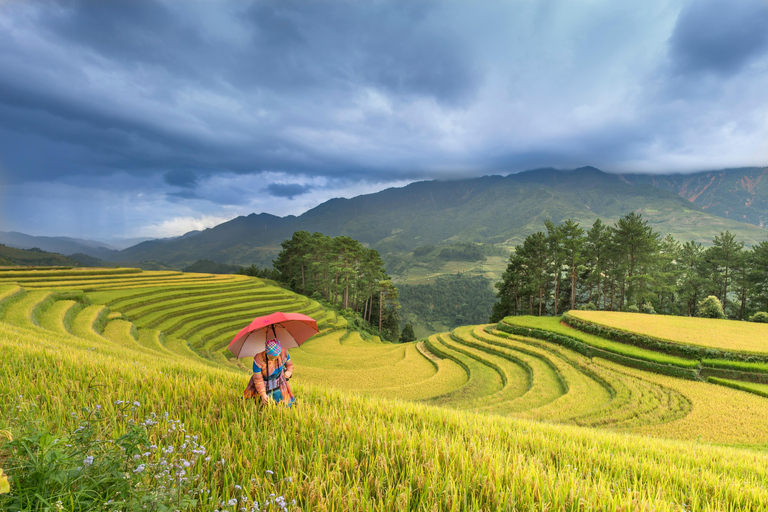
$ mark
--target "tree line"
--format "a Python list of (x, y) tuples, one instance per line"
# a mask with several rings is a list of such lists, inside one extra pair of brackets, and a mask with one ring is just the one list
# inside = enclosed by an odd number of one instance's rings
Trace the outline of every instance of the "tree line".
[(530, 235), (512, 253), (501, 282), (495, 284), (498, 292), (491, 319), (493, 323), (508, 315), (557, 315), (568, 309), (589, 309), (654, 312), (677, 315), (697, 316), (700, 301), (709, 296), (716, 296), (723, 305), (726, 317), (745, 320), (756, 312), (768, 310), (768, 242), (762, 242), (749, 249), (727, 230), (715, 236), (712, 245), (706, 248), (696, 242), (680, 243), (670, 235), (663, 237), (649, 226), (642, 216), (633, 212), (620, 219), (615, 225), (609, 227), (598, 218), (587, 232), (571, 219), (557, 225), (548, 219), (545, 223), (546, 232), (540, 231)]
[(370, 324), (378, 327), (378, 332), (386, 339), (394, 341), (399, 339), (399, 311), (398, 291), (385, 271), (384, 263), (376, 250), (364, 247), (358, 241), (346, 236), (330, 237), (318, 232), (296, 231), (291, 238), (282, 242), (282, 249), (272, 264), (279, 281), (286, 283), (294, 292), (317, 298), (321, 298), (346, 310), (350, 309), (359, 313)]

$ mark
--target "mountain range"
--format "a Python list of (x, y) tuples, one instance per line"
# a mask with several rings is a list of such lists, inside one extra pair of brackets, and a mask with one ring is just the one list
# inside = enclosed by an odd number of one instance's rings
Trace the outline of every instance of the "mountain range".
[(768, 217), (766, 169), (736, 170), (685, 176), (610, 175), (591, 166), (570, 171), (540, 169), (504, 176), (490, 176), (450, 181), (424, 181), (348, 199), (332, 199), (298, 216), (279, 217), (264, 213), (244, 216), (179, 239), (145, 242), (118, 252), (122, 261), (152, 260), (179, 267), (204, 259), (233, 264), (269, 264), (280, 249), (280, 243), (297, 230), (318, 231), (330, 236), (347, 235), (377, 249), (386, 260), (388, 254), (407, 253), (420, 246), (470, 242), (494, 244), (509, 248), (521, 242), (530, 233), (544, 229), (544, 221), (549, 218), (557, 223), (570, 218), (588, 227), (598, 217), (611, 224), (631, 211), (640, 212), (657, 231), (683, 241), (694, 240), (707, 244), (720, 232), (729, 230), (748, 245), (768, 239), (768, 230), (737, 219), (761, 222)]
[[(76, 252), (123, 264), (152, 262), (180, 269), (202, 259), (230, 264), (268, 266), (280, 250), (280, 243), (298, 230), (317, 231), (330, 236), (346, 235), (378, 250), (385, 259), (406, 253), (425, 245), (447, 245), (466, 242), (493, 244), (510, 249), (531, 233), (544, 229), (546, 218), (558, 223), (570, 218), (588, 228), (598, 217), (610, 224), (632, 211), (641, 213), (654, 229), (682, 241), (694, 240), (707, 244), (720, 232), (729, 230), (749, 246), (768, 238), (768, 168), (748, 168), (675, 175), (608, 174), (593, 167), (583, 167), (571, 171), (539, 169), (503, 176), (491, 176), (449, 181), (424, 181), (348, 199), (332, 199), (298, 216), (279, 217), (265, 213), (242, 216), (208, 229), (192, 232), (177, 238), (145, 241), (120, 251), (92, 242), (71, 245), (73, 239), (59, 239), (70, 244), (68, 250), (57, 250), (66, 254)], [(0, 233), (0, 243), (23, 247), (6, 241), (6, 233)], [(40, 236), (25, 242), (40, 247)]]

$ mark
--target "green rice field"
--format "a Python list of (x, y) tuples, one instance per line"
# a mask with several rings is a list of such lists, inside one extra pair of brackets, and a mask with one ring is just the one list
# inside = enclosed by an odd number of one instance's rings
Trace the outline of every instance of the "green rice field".
[(590, 311), (570, 311), (568, 315), (600, 325), (649, 336), (670, 342), (699, 347), (768, 355), (768, 324), (764, 324), (732, 320), (699, 318), (675, 316), (653, 315), (637, 313)]
[[(55, 434), (75, 430), (85, 407), (107, 418), (171, 417), (205, 446), (209, 460), (196, 459), (190, 470), (203, 490), (193, 510), (253, 510), (254, 500), (264, 510), (415, 510), (550, 510), (665, 511), (768, 510), (768, 398), (735, 386), (686, 380), (626, 366), (598, 357), (589, 357), (546, 340), (504, 332), (495, 325), (465, 326), (412, 343), (393, 344), (346, 329), (346, 321), (313, 301), (258, 278), (115, 269), (2, 271), (0, 280), (0, 454), (4, 441), (20, 436), (29, 417)], [(291, 352), (296, 374), (292, 380), (297, 406), (262, 409), (241, 397), (249, 376), (250, 361), (231, 359), (225, 349), (232, 337), (256, 316), (279, 310), (305, 313), (317, 319), (321, 332)], [(570, 333), (551, 320), (526, 320), (528, 326)], [(0, 462), (14, 490), (14, 469), (1, 454)], [(583, 341), (620, 351), (606, 340), (580, 337)], [(152, 485), (148, 474), (141, 485)]]

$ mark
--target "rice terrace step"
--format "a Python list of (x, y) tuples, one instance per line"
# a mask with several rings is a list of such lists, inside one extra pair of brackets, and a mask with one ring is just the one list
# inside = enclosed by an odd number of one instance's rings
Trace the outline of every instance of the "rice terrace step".
[[(662, 503), (660, 510), (680, 510), (675, 503), (698, 503), (696, 510), (716, 510), (735, 501), (744, 505), (736, 510), (757, 510), (768, 503), (768, 428), (768, 392), (763, 384), (733, 379), (687, 377), (715, 363), (663, 352), (656, 346), (629, 343), (586, 324), (652, 337), (659, 334), (636, 316), (571, 312), (563, 318), (508, 317), (498, 324), (466, 326), (410, 343), (394, 344), (364, 337), (314, 301), (257, 278), (242, 276), (225, 277), (122, 269), (118, 272), (43, 270), (0, 273), (0, 348), (3, 352), (0, 389), (26, 407), (35, 407), (51, 421), (67, 422), (73, 408), (99, 406), (110, 415), (119, 409), (119, 400), (136, 400), (142, 410), (181, 414), (186, 429), (206, 439), (208, 451), (225, 460), (227, 478), (239, 479), (255, 458), (285, 477), (279, 492), (302, 497), (308, 509), (341, 493), (363, 492), (375, 503), (386, 502), (386, 488), (405, 489), (396, 474), (407, 474), (423, 481), (424, 492), (455, 510), (470, 508), (502, 509), (512, 502), (531, 507), (542, 498), (513, 491), (532, 488), (564, 510), (574, 509), (562, 488), (578, 489), (582, 500), (618, 511), (622, 503)], [(250, 374), (250, 361), (228, 358), (225, 348), (230, 338), (255, 316), (289, 307), (312, 313), (328, 327), (290, 353), (295, 366), (294, 388), (299, 400), (295, 410), (276, 409), (270, 420), (240, 396)], [(716, 338), (692, 337), (664, 326), (664, 342), (762, 356), (762, 344), (734, 329), (732, 346)], [(482, 503), (456, 505), (464, 489), (493, 484), (495, 491), (477, 491)], [(250, 454), (243, 448), (254, 439), (262, 449)], [(208, 484), (221, 489), (220, 472)], [(724, 364), (763, 364), (723, 359)], [(476, 467), (472, 476), (459, 467)], [(704, 477), (690, 480), (691, 471)]]

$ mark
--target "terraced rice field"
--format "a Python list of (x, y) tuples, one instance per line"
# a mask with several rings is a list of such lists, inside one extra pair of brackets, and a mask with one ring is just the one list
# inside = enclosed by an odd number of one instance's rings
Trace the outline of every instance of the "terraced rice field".
[(691, 346), (768, 355), (768, 324), (716, 319), (655, 315), (635, 313), (588, 311), (570, 311), (569, 315), (596, 324), (654, 337), (662, 340)]
[[(37, 411), (42, 421), (62, 427), (71, 423), (70, 414), (82, 406), (100, 404), (106, 414), (115, 414), (117, 400), (136, 400), (147, 413), (169, 411), (205, 440), (211, 454), (226, 461), (215, 468), (199, 467), (212, 494), (201, 511), (243, 492), (261, 499), (268, 490), (296, 500), (295, 508), (310, 510), (767, 510), (768, 455), (758, 450), (712, 446), (768, 447), (768, 399), (741, 390), (679, 379), (630, 368), (537, 339), (506, 333), (491, 325), (463, 327), (410, 344), (391, 344), (344, 329), (345, 322), (314, 302), (256, 278), (101, 269), (97, 271), (12, 271), (0, 273), (0, 401)], [(240, 398), (251, 362), (229, 359), (224, 349), (234, 334), (255, 316), (276, 310), (303, 312), (319, 319), (322, 332), (291, 352), (296, 368), (293, 388), (300, 400), (295, 410), (276, 409), (266, 414)], [(13, 409), (0, 409), (0, 430), (13, 427)], [(280, 477), (267, 483), (266, 469)]]

